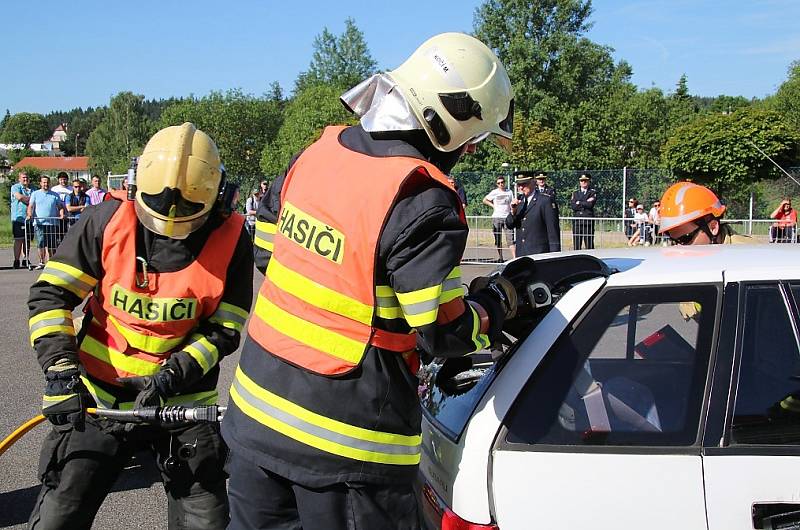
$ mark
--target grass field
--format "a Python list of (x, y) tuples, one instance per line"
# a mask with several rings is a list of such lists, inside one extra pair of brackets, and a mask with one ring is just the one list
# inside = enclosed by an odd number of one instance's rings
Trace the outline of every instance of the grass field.
[(7, 214), (0, 219), (0, 248), (6, 248), (11, 246), (13, 241), (12, 234), (10, 217)]

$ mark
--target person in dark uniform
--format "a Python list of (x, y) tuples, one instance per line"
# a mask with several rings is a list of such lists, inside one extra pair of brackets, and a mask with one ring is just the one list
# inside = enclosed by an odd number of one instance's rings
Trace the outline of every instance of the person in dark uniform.
[(574, 216), (580, 218), (572, 220), (573, 236), (573, 248), (579, 251), (583, 245), (586, 249), (594, 249), (594, 209), (596, 202), (597, 194), (595, 189), (591, 188), (591, 175), (587, 173), (582, 173), (579, 179), (579, 189), (573, 192), (570, 201), (570, 206), (574, 213)]
[[(546, 185), (546, 174), (542, 172), (520, 171), (513, 173), (517, 178), (516, 182), (523, 196), (512, 202), (512, 210), (506, 219), (506, 226), (511, 229), (516, 229), (516, 256), (521, 256), (540, 253), (561, 251), (559, 219), (558, 211), (553, 188)], [(533, 179), (537, 181), (536, 186), (532, 185)]]
[(361, 119), (357, 126), (325, 128), (321, 138), (292, 160), (287, 175), (277, 178), (259, 207), (255, 238), (257, 267), (266, 273), (249, 324), (221, 430), (229, 448), (231, 530), (279, 528), (312, 530), (377, 529), (418, 529), (419, 521), (413, 488), (421, 453), (421, 417), (417, 373), (421, 353), (457, 358), (487, 347), (498, 336), (516, 296), (513, 286), (501, 276), (465, 296), (459, 268), (468, 235), (463, 202), (445, 176), (471, 144), (493, 134), (511, 139), (513, 109), (510, 79), (494, 53), (476, 38), (458, 33), (446, 33), (429, 39), (397, 69), (370, 77), (341, 96), (344, 105)]

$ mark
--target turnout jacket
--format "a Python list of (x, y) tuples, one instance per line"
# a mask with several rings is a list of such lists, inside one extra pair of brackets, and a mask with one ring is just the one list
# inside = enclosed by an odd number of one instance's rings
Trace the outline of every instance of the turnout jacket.
[[(343, 268), (343, 281), (360, 282), (375, 294), (368, 326), (394, 335), (414, 337), (419, 350), (440, 356), (460, 356), (488, 347), (489, 339), (479, 332), (479, 316), (469, 304), (463, 313), (439, 320), (439, 308), (464, 297), (459, 266), (466, 243), (467, 229), (459, 197), (411, 145), (400, 140), (377, 140), (358, 127), (326, 129), (321, 139), (297, 158), (286, 176), (276, 179), (259, 208), (256, 236), (256, 263), (272, 285), (260, 293), (283, 310), (266, 314), (262, 324), (253, 316), (231, 390), (231, 398), (221, 430), (232, 451), (294, 482), (313, 487), (348, 482), (395, 484), (414, 480), (420, 455), (420, 408), (417, 391), (417, 353), (385, 348), (370, 342), (353, 362), (342, 371), (328, 371), (306, 360), (305, 353), (333, 352), (344, 335), (359, 327), (338, 318), (343, 313), (356, 315), (331, 304), (349, 287), (332, 282), (330, 274), (316, 273), (313, 264), (334, 260), (336, 246), (330, 238), (318, 249), (304, 247), (295, 231), (299, 225), (288, 226), (289, 214), (301, 211), (330, 220), (325, 204), (338, 203), (331, 213), (350, 209), (353, 218), (339, 226), (320, 224), (329, 231), (339, 230), (336, 240), (359, 242), (360, 252), (349, 256), (370, 273), (354, 277)], [(272, 352), (262, 345), (274, 342), (258, 329), (262, 325), (292, 336), (287, 350)], [(335, 340), (326, 341), (319, 307), (329, 308)], [(285, 259), (301, 265), (290, 271), (303, 277), (287, 284)], [(295, 333), (287, 323), (300, 325), (307, 333)], [(271, 298), (275, 286), (283, 291), (279, 298)], [(495, 319), (500, 307), (487, 308)], [(281, 251), (291, 244), (295, 255)], [(331, 251), (326, 257), (316, 250)], [(369, 215), (359, 210), (374, 209)], [(291, 188), (301, 181), (304, 187)]]
[[(69, 230), (58, 250), (31, 288), (28, 304), (31, 340), (44, 371), (58, 359), (67, 358), (81, 364), (85, 383), (100, 407), (118, 407), (134, 400), (136, 392), (118, 387), (114, 378), (132, 375), (149, 375), (161, 368), (159, 363), (177, 351), (186, 351), (194, 361), (180, 367), (191, 372), (199, 381), (185, 391), (180, 403), (215, 403), (219, 360), (236, 350), (252, 300), (253, 257), (249, 238), (239, 215), (224, 220), (213, 212), (207, 223), (184, 240), (171, 239), (148, 231), (137, 221), (132, 203), (115, 198), (85, 210), (79, 221)], [(73, 328), (72, 311), (88, 297), (80, 333)], [(135, 283), (146, 277), (138, 256), (146, 261), (149, 287), (140, 289)]]

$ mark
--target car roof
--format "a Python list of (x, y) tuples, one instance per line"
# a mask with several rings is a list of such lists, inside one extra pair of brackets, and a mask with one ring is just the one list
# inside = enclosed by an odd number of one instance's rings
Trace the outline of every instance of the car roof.
[(599, 258), (615, 272), (608, 280), (607, 286), (684, 284), (691, 283), (713, 283), (754, 280), (800, 279), (800, 248), (790, 244), (775, 244), (727, 245), (712, 245), (626, 248), (541, 254), (532, 256), (537, 261), (572, 255), (590, 255)]

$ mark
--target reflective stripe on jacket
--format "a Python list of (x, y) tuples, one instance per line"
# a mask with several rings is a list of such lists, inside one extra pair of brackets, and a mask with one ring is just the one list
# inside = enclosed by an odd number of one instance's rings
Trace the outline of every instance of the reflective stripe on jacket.
[[(249, 336), (270, 353), (309, 371), (325, 375), (342, 375), (356, 368), (370, 345), (401, 353), (415, 348), (415, 334), (392, 333), (373, 327), (375, 317), (395, 312), (398, 305), (411, 326), (426, 324), (431, 314), (435, 315), (443, 296), (463, 296), (457, 269), (449, 280), (459, 285), (456, 290), (444, 285), (412, 293), (394, 293), (388, 286), (376, 286), (375, 273), (379, 237), (387, 217), (404, 182), (414, 174), (435, 180), (452, 190), (444, 174), (433, 165), (423, 160), (407, 157), (371, 157), (345, 148), (338, 142), (343, 127), (328, 127), (320, 140), (304, 151), (287, 175), (282, 192), (283, 201), (272, 243), (273, 251), (248, 329)], [(358, 203), (332, 199), (334, 190), (358, 190), (357, 196), (369, 201)]]
[[(137, 270), (136, 247), (136, 227), (138, 223), (133, 202), (124, 200), (106, 226), (103, 237), (102, 259), (103, 277), (88, 304), (93, 319), (85, 325), (86, 333), (79, 346), (79, 357), (90, 378), (116, 385), (116, 377), (152, 375), (159, 370), (162, 362), (178, 349), (189, 352), (206, 374), (219, 360), (217, 348), (203, 336), (194, 332), (200, 320), (207, 319), (241, 331), (247, 316), (247, 310), (220, 302), (224, 289), (228, 266), (237, 244), (244, 220), (240, 215), (233, 215), (214, 231), (195, 260), (182, 270), (164, 273), (147, 272), (148, 286), (139, 288), (136, 283), (144, 278)], [(75, 288), (84, 291), (88, 286), (82, 277), (74, 277)]]

